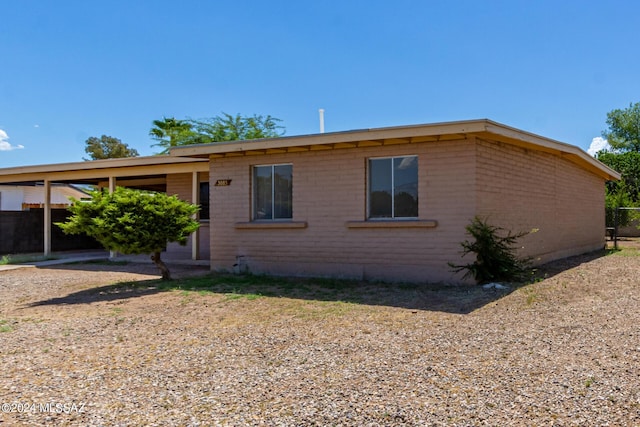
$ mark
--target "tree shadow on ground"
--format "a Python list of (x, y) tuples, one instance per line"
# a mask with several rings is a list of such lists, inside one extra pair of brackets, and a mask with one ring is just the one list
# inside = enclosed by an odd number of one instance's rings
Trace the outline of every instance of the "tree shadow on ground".
[[(467, 314), (504, 297), (519, 288), (599, 258), (607, 253), (603, 251), (559, 260), (538, 267), (530, 282), (509, 284), (507, 290), (485, 289), (481, 286), (438, 284), (418, 284), (371, 282), (352, 280), (317, 278), (297, 278), (256, 275), (208, 274), (192, 277), (182, 277), (171, 281), (145, 280), (124, 282), (82, 290), (68, 295), (32, 303), (31, 306), (86, 304), (137, 298), (162, 292), (178, 290), (217, 294), (221, 294), (231, 298), (258, 298), (265, 297), (298, 299), (320, 301), (330, 301), (403, 308), (413, 310), (436, 311), (459, 314)], [(74, 268), (84, 268), (80, 265)]]

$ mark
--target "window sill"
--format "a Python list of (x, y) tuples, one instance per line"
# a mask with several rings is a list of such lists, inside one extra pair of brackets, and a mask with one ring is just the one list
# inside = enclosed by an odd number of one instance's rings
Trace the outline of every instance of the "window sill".
[(437, 227), (437, 220), (370, 220), (368, 221), (348, 221), (346, 224), (347, 228), (353, 229), (362, 228), (433, 228)]
[(281, 222), (277, 221), (269, 222), (265, 221), (263, 222), (257, 221), (255, 222), (241, 222), (235, 223), (235, 229), (298, 229), (302, 229), (307, 228), (307, 222), (289, 222), (283, 221)]

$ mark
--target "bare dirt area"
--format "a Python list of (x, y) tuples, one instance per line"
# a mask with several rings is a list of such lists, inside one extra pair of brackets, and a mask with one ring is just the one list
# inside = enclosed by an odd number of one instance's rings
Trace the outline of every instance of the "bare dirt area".
[(205, 272), (193, 267), (173, 268), (175, 290), (162, 287), (152, 265), (78, 264), (0, 272), (0, 405), (0, 426), (124, 426), (363, 425), (376, 426), (585, 425), (640, 426), (640, 251), (630, 248), (613, 254), (598, 253), (547, 264), (540, 272), (544, 280), (503, 291), (441, 285), (414, 286), (348, 282), (268, 279), (237, 280), (212, 278), (180, 279)]

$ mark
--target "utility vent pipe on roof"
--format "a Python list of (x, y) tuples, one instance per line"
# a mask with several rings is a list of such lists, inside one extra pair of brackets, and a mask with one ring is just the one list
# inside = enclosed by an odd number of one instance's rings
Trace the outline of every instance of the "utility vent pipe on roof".
[(324, 109), (319, 109), (320, 130), (320, 133), (324, 133)]

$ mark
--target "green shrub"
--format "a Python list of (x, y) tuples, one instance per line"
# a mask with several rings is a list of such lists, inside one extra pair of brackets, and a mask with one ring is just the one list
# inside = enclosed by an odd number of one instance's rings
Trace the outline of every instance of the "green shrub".
[[(624, 184), (617, 182), (615, 186), (616, 191), (613, 191), (608, 187), (607, 193), (605, 197), (605, 223), (607, 227), (615, 227), (615, 222), (616, 209), (620, 207), (633, 207), (634, 204), (625, 188)], [(623, 209), (618, 211), (617, 225), (620, 227), (624, 227), (630, 224), (633, 219), (633, 212), (629, 210)]]
[(107, 249), (127, 254), (152, 254), (151, 258), (161, 272), (164, 279), (170, 279), (170, 271), (161, 259), (161, 252), (169, 242), (177, 242), (182, 245), (186, 244), (189, 235), (198, 229), (200, 223), (192, 218), (198, 211), (198, 207), (163, 193), (145, 192), (118, 186), (112, 194), (101, 190), (91, 192), (92, 199), (89, 203), (72, 199), (73, 203), (68, 209), (72, 214), (65, 223), (55, 223), (67, 234), (86, 234), (94, 238)]
[(466, 240), (461, 243), (462, 248), (461, 257), (473, 252), (476, 256), (474, 262), (462, 265), (449, 264), (453, 272), (465, 271), (464, 278), (471, 276), (480, 284), (495, 281), (515, 281), (523, 279), (530, 270), (531, 258), (519, 258), (514, 254), (516, 241), (530, 232), (522, 232), (515, 234), (505, 230), (499, 227), (489, 225), (486, 221), (476, 216), (466, 228), (467, 234), (473, 237), (473, 241)]

